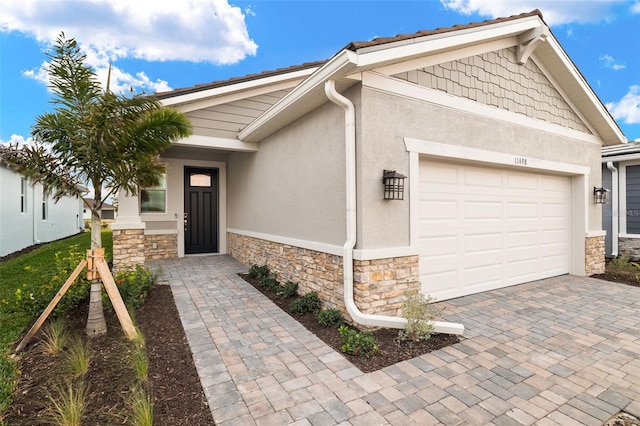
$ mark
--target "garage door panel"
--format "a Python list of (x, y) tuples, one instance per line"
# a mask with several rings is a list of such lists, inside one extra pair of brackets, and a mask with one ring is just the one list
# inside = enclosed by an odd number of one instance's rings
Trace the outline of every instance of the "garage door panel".
[(569, 243), (571, 186), (569, 178), (510, 170), (478, 167), (466, 164), (438, 163), (420, 160), (419, 218), (420, 272), (423, 291), (441, 300), (557, 275), (569, 272)]
[(497, 252), (502, 250), (503, 244), (503, 237), (502, 233), (490, 232), (492, 233), (480, 233), (467, 235), (464, 241), (464, 254), (482, 253), (486, 253), (489, 251)]

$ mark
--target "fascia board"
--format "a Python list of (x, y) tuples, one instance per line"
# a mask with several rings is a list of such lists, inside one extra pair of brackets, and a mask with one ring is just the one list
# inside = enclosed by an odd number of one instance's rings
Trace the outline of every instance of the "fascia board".
[(631, 161), (640, 160), (640, 153), (634, 153), (632, 154), (626, 154), (614, 156), (606, 157), (602, 157), (601, 160), (602, 163), (613, 162), (619, 162), (619, 163)]
[(315, 90), (323, 85), (325, 81), (334, 78), (339, 78), (348, 74), (356, 68), (357, 55), (353, 52), (347, 50), (343, 50), (336, 55), (326, 64), (320, 68), (289, 93), (271, 107), (237, 134), (240, 140), (257, 142), (268, 135), (267, 124), (282, 114), (284, 114), (300, 100), (304, 98)]
[(160, 101), (163, 106), (173, 106), (186, 103), (198, 101), (206, 98), (226, 95), (238, 92), (257, 88), (291, 80), (299, 79), (303, 79), (315, 72), (319, 68), (315, 67), (283, 74), (246, 81), (210, 89), (163, 99)]
[(428, 36), (361, 49), (358, 52), (358, 65), (364, 67), (398, 60), (404, 58), (409, 58), (426, 54), (455, 49), (497, 39), (514, 36), (538, 27), (545, 25), (536, 15), (520, 20), (480, 27)]
[[(579, 72), (574, 64), (567, 55), (553, 35), (553, 34), (546, 40), (547, 45), (551, 47), (562, 63), (564, 67), (571, 77), (574, 82), (583, 92), (599, 116), (609, 128), (611, 133), (615, 136), (619, 143), (626, 143), (626, 138), (597, 96)], [(615, 143), (611, 143), (610, 145), (615, 145)]]
[(258, 150), (258, 144), (234, 139), (197, 135), (192, 135), (172, 144), (176, 146), (183, 146), (208, 149), (216, 149), (228, 151), (255, 152)]
[(218, 105), (225, 104), (240, 100), (247, 99), (252, 97), (271, 93), (280, 90), (290, 90), (302, 81), (303, 81), (303, 77), (297, 80), (289, 80), (269, 85), (264, 85), (246, 90), (230, 92), (230, 93), (216, 95), (212, 97), (205, 98), (197, 101), (174, 105), (173, 108), (185, 113), (211, 107)]

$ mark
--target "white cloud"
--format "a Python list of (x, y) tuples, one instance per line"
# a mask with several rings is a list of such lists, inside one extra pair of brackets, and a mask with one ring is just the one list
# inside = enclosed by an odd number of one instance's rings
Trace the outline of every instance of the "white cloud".
[(478, 14), (494, 18), (508, 16), (538, 9), (542, 12), (546, 23), (550, 25), (558, 25), (570, 23), (577, 23), (598, 22), (613, 18), (613, 7), (621, 3), (616, 0), (564, 0), (560, 1), (554, 0), (440, 0), (445, 8), (467, 15)]
[(162, 61), (177, 60), (195, 62), (207, 62), (215, 64), (232, 64), (256, 53), (257, 45), (248, 35), (245, 18), (240, 8), (229, 4), (226, 0), (190, 0), (159, 2), (154, 0), (4, 0), (0, 12), (0, 31), (6, 32), (17, 31), (45, 43), (51, 43), (63, 29), (66, 35), (112, 59), (127, 57), (152, 61)]
[(610, 68), (616, 71), (619, 70), (626, 68), (626, 65), (622, 63), (616, 61), (616, 59), (611, 56), (607, 54), (600, 56), (599, 60), (604, 62), (605, 67)]
[(16, 145), (19, 147), (21, 147), (25, 145), (35, 145), (35, 143), (32, 137), (27, 137), (26, 139), (23, 135), (12, 134), (9, 140), (7, 141), (0, 139), (0, 144), (10, 145)]
[(607, 108), (616, 120), (621, 120), (626, 124), (640, 124), (640, 85), (634, 85), (629, 88), (628, 93), (618, 102), (611, 102), (606, 104)]
[(635, 14), (640, 14), (640, 1), (636, 1), (630, 8), (630, 11)]

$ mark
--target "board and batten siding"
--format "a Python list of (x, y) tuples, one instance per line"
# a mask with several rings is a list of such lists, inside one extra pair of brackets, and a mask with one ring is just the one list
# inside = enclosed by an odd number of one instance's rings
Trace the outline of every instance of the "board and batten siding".
[(508, 48), (420, 69), (398, 74), (393, 76), (425, 87), (443, 91), (449, 94), (462, 97), (541, 120), (587, 133), (591, 133), (587, 127), (532, 59), (522, 66), (516, 62), (516, 48)]
[(206, 108), (188, 112), (186, 114), (193, 126), (193, 131), (195, 135), (229, 138), (236, 138), (237, 133), (288, 93), (288, 90), (279, 90), (273, 92), (213, 106)]
[(627, 224), (626, 233), (631, 234), (640, 234), (640, 166), (626, 166), (626, 220)]

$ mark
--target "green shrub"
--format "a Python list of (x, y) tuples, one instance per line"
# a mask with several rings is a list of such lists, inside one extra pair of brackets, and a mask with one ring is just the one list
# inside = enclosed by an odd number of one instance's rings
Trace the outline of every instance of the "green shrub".
[(310, 312), (314, 312), (318, 310), (321, 306), (321, 302), (316, 292), (310, 292), (295, 300), (290, 304), (289, 311), (296, 315), (302, 316)]
[(268, 275), (264, 275), (259, 277), (258, 279), (258, 283), (260, 287), (267, 290), (274, 291), (274, 292), (281, 288), (280, 284), (275, 277), (275, 275), (269, 274)]
[[(9, 312), (23, 311), (35, 317), (41, 313), (48, 305), (86, 255), (85, 253), (79, 250), (78, 244), (69, 246), (68, 253), (56, 252), (54, 264), (51, 268), (51, 279), (40, 283), (29, 281), (24, 283), (15, 290), (13, 300), (2, 300)], [(60, 315), (75, 307), (87, 296), (90, 285), (83, 271), (69, 288), (54, 310), (54, 315)], [(25, 266), (25, 273), (29, 274), (32, 266)]]
[(276, 297), (278, 298), (287, 299), (293, 297), (297, 295), (298, 285), (299, 284), (289, 281), (287, 281), (284, 286), (281, 287), (276, 293)]
[[(126, 269), (120, 271), (113, 277), (122, 298), (127, 307), (137, 309), (143, 304), (149, 292), (155, 286), (158, 277), (155, 273), (141, 265), (137, 265), (132, 269)], [(113, 307), (106, 291), (103, 288), (103, 302), (106, 309), (113, 310)]]
[(418, 292), (407, 294), (407, 298), (403, 304), (402, 313), (403, 317), (407, 319), (407, 325), (405, 329), (400, 331), (399, 336), (401, 340), (409, 339), (413, 341), (419, 341), (428, 340), (433, 332), (433, 322), (435, 318), (441, 315), (442, 311), (436, 308), (433, 303), (435, 299)]
[(334, 308), (324, 310), (318, 311), (316, 316), (319, 324), (326, 327), (338, 327), (344, 324), (344, 317), (340, 311)]
[(268, 276), (269, 274), (269, 269), (267, 265), (257, 266), (259, 265), (253, 264), (250, 268), (248, 274), (251, 277), (256, 279), (264, 276)]
[(370, 330), (366, 330), (361, 332), (351, 329), (345, 325), (339, 326), (339, 333), (342, 340), (342, 345), (341, 350), (345, 353), (357, 356), (369, 356), (378, 351), (377, 341)]

